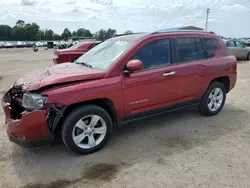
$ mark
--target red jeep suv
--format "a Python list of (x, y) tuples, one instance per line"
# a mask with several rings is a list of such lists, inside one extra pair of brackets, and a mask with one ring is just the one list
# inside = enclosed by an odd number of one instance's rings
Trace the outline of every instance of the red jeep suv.
[(101, 42), (99, 41), (89, 41), (87, 42), (80, 42), (80, 43), (73, 46), (67, 49), (56, 50), (54, 53), (53, 63), (54, 62), (56, 64), (68, 62), (73, 62), (81, 56), (92, 48), (99, 44)]
[(10, 140), (22, 146), (40, 146), (44, 144), (50, 144), (55, 138), (55, 133), (59, 132), (65, 145), (72, 151), (83, 154), (95, 152), (106, 144), (114, 129), (129, 121), (159, 113), (184, 107), (197, 106), (201, 113), (208, 116), (213, 116), (220, 112), (224, 105), (227, 93), (235, 86), (237, 71), (237, 62), (235, 57), (229, 55), (228, 50), (221, 38), (212, 33), (197, 31), (164, 31), (166, 32), (140, 33), (114, 37), (103, 42), (83, 55), (73, 63), (65, 63), (43, 68), (30, 73), (18, 79), (10, 90), (4, 95), (2, 103), (6, 116), (6, 128)]

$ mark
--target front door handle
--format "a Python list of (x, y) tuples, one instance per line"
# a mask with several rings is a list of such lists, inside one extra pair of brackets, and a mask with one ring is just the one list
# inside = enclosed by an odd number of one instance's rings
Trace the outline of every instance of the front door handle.
[(164, 77), (174, 75), (177, 73), (174, 71), (170, 72), (168, 72), (163, 74)]

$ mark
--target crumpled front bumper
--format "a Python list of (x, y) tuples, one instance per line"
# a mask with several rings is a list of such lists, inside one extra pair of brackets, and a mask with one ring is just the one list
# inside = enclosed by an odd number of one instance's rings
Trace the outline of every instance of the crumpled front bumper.
[(11, 107), (9, 102), (5, 100), (5, 97), (3, 97), (2, 102), (2, 106), (5, 113), (5, 118), (6, 130), (10, 140), (11, 141), (23, 147), (37, 147), (45, 145), (49, 145), (52, 141), (52, 136), (48, 127), (48, 125), (46, 119), (47, 112), (46, 110), (42, 110), (29, 112), (24, 111), (20, 119), (12, 119), (11, 111)]

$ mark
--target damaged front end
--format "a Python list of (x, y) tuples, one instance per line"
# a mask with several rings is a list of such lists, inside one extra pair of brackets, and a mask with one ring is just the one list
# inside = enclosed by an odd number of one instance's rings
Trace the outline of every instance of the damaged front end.
[(15, 86), (12, 88), (5, 94), (3, 99), (6, 104), (9, 104), (10, 115), (11, 119), (16, 120), (16, 119), (20, 119), (22, 118), (22, 114), (25, 110), (25, 109), (22, 105), (23, 92), (22, 87), (23, 86)]
[(63, 116), (64, 113), (67, 107), (68, 106), (61, 105), (51, 104), (47, 106), (48, 112), (46, 118), (48, 125), (49, 128), (52, 135), (54, 135), (55, 132), (58, 125), (58, 124)]
[[(4, 96), (2, 102), (3, 108), (6, 115), (6, 127), (8, 135), (11, 141), (23, 146), (30, 145), (33, 147), (33, 144), (29, 144), (40, 140), (46, 140), (45, 144), (50, 144), (53, 140), (53, 136), (57, 126), (67, 106), (52, 104), (46, 104), (45, 101), (48, 97), (41, 96), (41, 99), (45, 102), (41, 105), (40, 94), (33, 92), (25, 92), (21, 86), (14, 85)], [(42, 144), (38, 144), (39, 147)]]

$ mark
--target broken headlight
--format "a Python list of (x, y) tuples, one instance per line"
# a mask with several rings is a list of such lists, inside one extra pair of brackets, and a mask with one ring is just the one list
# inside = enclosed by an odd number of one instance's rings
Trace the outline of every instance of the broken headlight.
[(40, 110), (45, 108), (44, 104), (47, 98), (46, 96), (42, 96), (38, 94), (30, 93), (24, 93), (23, 95), (22, 106), (28, 110)]

